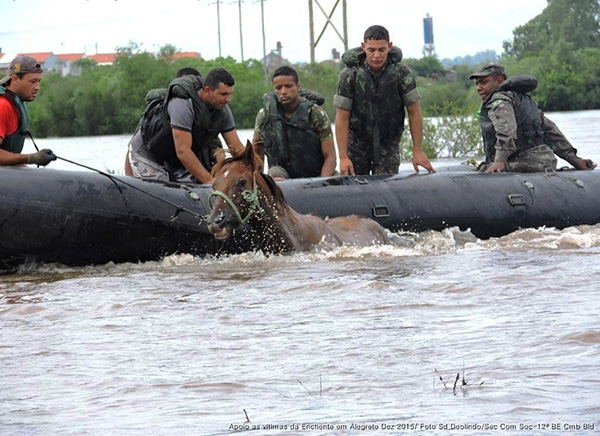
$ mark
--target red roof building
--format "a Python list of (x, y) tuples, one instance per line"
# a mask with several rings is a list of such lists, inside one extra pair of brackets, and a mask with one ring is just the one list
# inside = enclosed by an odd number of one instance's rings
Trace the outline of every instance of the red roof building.
[(85, 53), (72, 53), (70, 54), (58, 54), (56, 55), (59, 60), (65, 62), (73, 62), (83, 58), (85, 55)]
[(115, 60), (117, 56), (117, 53), (103, 53), (101, 54), (89, 55), (88, 58), (93, 60), (97, 62), (97, 64), (102, 66), (105, 65), (113, 65)]
[(51, 52), (38, 52), (34, 53), (21, 53), (17, 54), (20, 55), (29, 56), (35, 58), (39, 63), (43, 65), (46, 61), (53, 57), (57, 57)]
[(171, 56), (169, 56), (173, 59), (192, 58), (201, 58), (201, 54), (198, 52), (176, 52)]

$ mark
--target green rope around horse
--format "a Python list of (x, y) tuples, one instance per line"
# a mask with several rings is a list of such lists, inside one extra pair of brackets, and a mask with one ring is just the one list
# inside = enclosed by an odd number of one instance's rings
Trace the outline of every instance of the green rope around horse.
[(256, 177), (254, 173), (253, 178), (253, 183), (254, 187), (253, 191), (245, 190), (242, 192), (242, 196), (250, 205), (248, 213), (243, 219), (238, 207), (235, 204), (226, 194), (220, 191), (212, 191), (209, 198), (209, 203), (212, 203), (212, 198), (218, 196), (223, 198), (229, 205), (235, 213), (239, 223), (242, 225), (246, 223), (255, 213), (263, 211), (260, 205), (258, 194), (258, 188), (256, 182)]

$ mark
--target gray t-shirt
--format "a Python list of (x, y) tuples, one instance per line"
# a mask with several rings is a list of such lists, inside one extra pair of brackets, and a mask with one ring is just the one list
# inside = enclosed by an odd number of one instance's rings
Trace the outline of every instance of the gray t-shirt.
[[(191, 132), (195, 116), (191, 99), (173, 98), (168, 103), (167, 109), (171, 123), (171, 127), (180, 130)], [(235, 125), (233, 116), (229, 106), (225, 106), (224, 110), (226, 113), (227, 118), (223, 128), (220, 133), (226, 133), (236, 128)], [(141, 133), (141, 132), (138, 128), (131, 141), (132, 150), (137, 152), (143, 143)]]

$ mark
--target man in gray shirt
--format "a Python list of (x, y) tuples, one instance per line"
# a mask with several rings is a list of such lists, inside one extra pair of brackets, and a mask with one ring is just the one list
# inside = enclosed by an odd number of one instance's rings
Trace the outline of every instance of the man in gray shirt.
[(155, 114), (144, 115), (139, 128), (129, 144), (128, 160), (134, 177), (158, 180), (185, 181), (193, 181), (201, 183), (212, 183), (211, 168), (216, 158), (214, 154), (215, 149), (212, 145), (220, 134), (232, 152), (242, 151), (243, 147), (236, 130), (232, 113), (228, 105), (234, 89), (234, 80), (230, 73), (221, 68), (215, 68), (209, 72), (203, 84), (201, 77), (193, 75), (176, 78), (169, 86), (164, 104), (158, 108)]

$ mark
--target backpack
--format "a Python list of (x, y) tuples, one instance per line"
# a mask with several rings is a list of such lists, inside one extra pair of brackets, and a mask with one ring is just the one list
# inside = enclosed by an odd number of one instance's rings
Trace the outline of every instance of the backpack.
[(521, 93), (528, 93), (536, 89), (538, 84), (538, 80), (533, 76), (514, 76), (505, 80), (498, 89), (500, 91), (513, 91)]
[(322, 94), (319, 93), (319, 92), (306, 89), (302, 89), (298, 92), (299, 96), (311, 101), (321, 106), (325, 103), (325, 99)]
[(163, 130), (165, 126), (170, 126), (166, 110), (166, 105), (167, 89), (159, 89), (157, 90), (151, 90), (147, 93), (146, 98), (147, 105), (141, 118), (139, 125), (143, 142), (147, 144), (152, 138)]
[(190, 98), (183, 87), (188, 85), (197, 89), (202, 87), (203, 80), (201, 76), (189, 75), (177, 78), (172, 81), (168, 88), (164, 88), (152, 89), (147, 93), (145, 98), (147, 105), (140, 121), (139, 127), (144, 144), (148, 144), (150, 140), (160, 138), (166, 135), (172, 136), (169, 118), (167, 111), (167, 104), (169, 96), (184, 98)]

